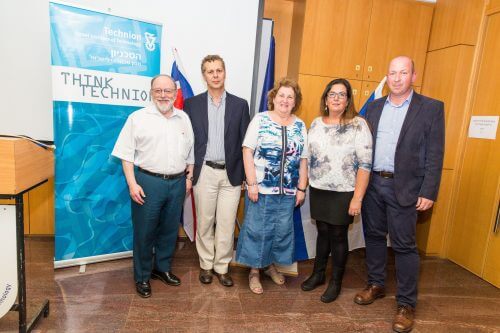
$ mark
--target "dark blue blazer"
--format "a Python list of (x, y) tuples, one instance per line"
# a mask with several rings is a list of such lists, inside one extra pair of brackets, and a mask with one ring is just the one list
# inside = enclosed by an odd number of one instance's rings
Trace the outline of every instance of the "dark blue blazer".
[[(394, 169), (395, 194), (400, 205), (405, 206), (414, 205), (419, 197), (423, 197), (435, 201), (437, 197), (440, 182), (443, 163), (445, 133), (444, 124), (444, 106), (443, 102), (418, 94), (414, 91), (408, 111), (402, 126), (395, 153)], [(368, 104), (365, 116), (372, 129), (373, 137), (373, 153), (376, 150), (378, 125), (387, 95)]]
[[(242, 154), (242, 145), (248, 125), (250, 121), (248, 101), (226, 92), (226, 99), (224, 125), (224, 145), (226, 169), (230, 183), (234, 186), (241, 185), (245, 178)], [(184, 110), (190, 118), (195, 136), (194, 151), (195, 158), (194, 173), (194, 180), (193, 185), (197, 183), (200, 174), (207, 148), (208, 134), (208, 93), (204, 92), (186, 100), (184, 104)]]

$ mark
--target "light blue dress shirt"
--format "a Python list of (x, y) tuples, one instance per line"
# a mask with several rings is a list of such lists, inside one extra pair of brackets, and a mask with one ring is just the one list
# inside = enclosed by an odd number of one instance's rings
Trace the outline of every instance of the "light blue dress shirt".
[(206, 161), (221, 162), (225, 162), (224, 136), (226, 96), (226, 92), (224, 91), (221, 97), (221, 101), (219, 105), (215, 103), (212, 96), (207, 91), (208, 97), (208, 136), (206, 153), (204, 159)]
[(375, 171), (381, 171), (394, 172), (394, 161), (396, 148), (403, 123), (405, 118), (413, 95), (413, 90), (401, 105), (396, 105), (392, 104), (389, 97), (388, 97), (384, 105), (378, 127), (376, 138), (376, 142), (373, 169)]

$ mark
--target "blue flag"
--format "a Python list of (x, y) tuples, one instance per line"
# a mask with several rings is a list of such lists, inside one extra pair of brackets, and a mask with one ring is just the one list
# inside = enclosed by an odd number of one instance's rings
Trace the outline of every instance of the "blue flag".
[(274, 84), (275, 64), (275, 40), (273, 35), (271, 38), (270, 45), (269, 54), (264, 81), (259, 109), (259, 113), (267, 110), (268, 99), (267, 96), (268, 92), (272, 89)]

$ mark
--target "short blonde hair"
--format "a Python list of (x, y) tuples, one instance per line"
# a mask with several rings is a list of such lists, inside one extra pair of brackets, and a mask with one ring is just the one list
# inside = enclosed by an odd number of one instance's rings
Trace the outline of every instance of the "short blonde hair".
[(223, 69), (225, 70), (225, 63), (223, 59), (218, 55), (207, 55), (202, 59), (201, 66), (201, 71), (203, 74), (205, 70), (204, 67), (205, 63), (209, 62), (220, 61), (222, 64)]

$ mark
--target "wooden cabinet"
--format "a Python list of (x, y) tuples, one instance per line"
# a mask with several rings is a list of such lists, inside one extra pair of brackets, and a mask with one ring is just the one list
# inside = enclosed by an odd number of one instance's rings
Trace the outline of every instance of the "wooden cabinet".
[[(340, 77), (348, 79), (353, 87), (356, 109), (359, 111), (380, 81), (386, 74), (388, 63), (394, 56), (407, 55), (414, 59), (417, 70), (423, 71), (434, 5), (416, 1), (402, 0), (307, 0), (305, 13), (300, 60), (299, 79), (305, 100), (298, 115), (309, 125), (312, 120), (318, 116), (319, 100), (322, 90), (331, 79)], [(421, 75), (417, 75), (416, 90), (420, 91)]]
[(484, 6), (484, 0), (439, 0), (435, 8), (432, 26), (432, 33), (429, 42), (429, 49), (430, 51), (458, 45), (466, 46), (476, 45), (478, 32), (482, 13)]
[[(380, 81), (386, 74), (389, 61), (393, 58), (399, 55), (406, 55), (411, 57), (414, 61), (417, 72), (423, 72), (433, 13), (433, 6), (427, 3), (403, 0), (373, 0), (368, 40), (366, 50), (366, 57), (363, 75), (363, 80), (374, 81)], [(416, 86), (420, 86), (422, 81), (421, 76), (417, 76)]]
[(428, 54), (424, 76), (423, 87), (423, 94), (435, 98), (444, 102), (445, 106), (445, 124), (446, 132), (444, 166), (445, 169), (456, 169), (457, 165), (457, 156), (463, 147), (457, 143), (457, 139), (459, 138), (466, 121), (464, 117), (468, 85), (471, 75), (474, 47), (465, 45), (461, 45), (431, 52)]
[(304, 23), (302, 42), (300, 66), (299, 73), (332, 77), (342, 77), (352, 79), (361, 79), (362, 75), (369, 25), (369, 21), (372, 4), (371, 0), (307, 0)]
[[(496, 139), (489, 139), (467, 138), (464, 152), (462, 169), (460, 177), (448, 251), (449, 258), (458, 264), (481, 276), (500, 288), (500, 231), (494, 232), (494, 228), (498, 210), (500, 191), (500, 136), (497, 129)], [(500, 116), (500, 63), (497, 58), (500, 53), (500, 44), (498, 38), (500, 31), (500, 12), (487, 17), (482, 53), (479, 59), (479, 66), (472, 104), (472, 116)]]
[(278, 79), (287, 76), (287, 72), (290, 47), (292, 22), (294, 6), (294, 2), (287, 0), (273, 0), (264, 2), (264, 18), (268, 18), (272, 19), (274, 23), (273, 28), (273, 34), (276, 43), (275, 50), (275, 78)]
[[(370, 81), (380, 81), (386, 73), (388, 62), (394, 57), (400, 55), (408, 55), (414, 59), (417, 70), (423, 71), (433, 11), (433, 5), (415, 1), (401, 0), (307, 0), (302, 42), (300, 69), (301, 74), (316, 75)], [(417, 86), (421, 85), (421, 80), (417, 79)]]

